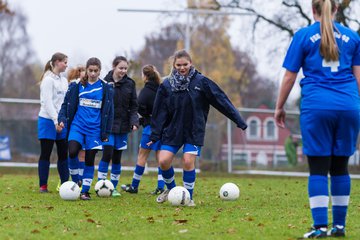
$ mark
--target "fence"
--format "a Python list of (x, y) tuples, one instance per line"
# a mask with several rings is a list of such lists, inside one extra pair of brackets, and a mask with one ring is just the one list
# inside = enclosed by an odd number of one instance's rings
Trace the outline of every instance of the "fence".
[[(276, 126), (273, 116), (274, 111), (263, 106), (257, 109), (241, 108), (239, 111), (248, 124), (248, 129), (244, 131), (240, 130), (229, 120), (215, 110), (210, 111), (206, 132), (205, 143), (202, 149), (201, 157), (197, 160), (197, 168), (206, 171), (216, 171), (221, 172), (266, 174), (277, 175), (306, 175), (307, 169), (306, 159), (301, 150), (301, 137), (299, 123), (299, 111), (287, 111), (287, 125), (285, 129), (281, 129)], [(36, 166), (40, 151), (40, 145), (37, 139), (37, 117), (39, 110), (39, 100), (23, 99), (10, 99), (0, 98), (0, 137), (8, 137), (11, 155), (11, 160), (0, 160), (0, 165), (13, 166), (17, 164), (21, 166)], [(129, 133), (128, 149), (124, 151), (122, 161), (125, 170), (132, 169), (137, 159), (138, 148), (141, 135), (141, 131)], [(359, 150), (350, 159), (349, 166), (351, 173), (356, 174), (360, 173)], [(151, 169), (158, 166), (152, 152), (148, 164)], [(175, 166), (181, 166), (180, 157), (174, 161)], [(52, 163), (56, 162), (56, 154), (52, 154)], [(96, 162), (102, 155), (98, 154)]]

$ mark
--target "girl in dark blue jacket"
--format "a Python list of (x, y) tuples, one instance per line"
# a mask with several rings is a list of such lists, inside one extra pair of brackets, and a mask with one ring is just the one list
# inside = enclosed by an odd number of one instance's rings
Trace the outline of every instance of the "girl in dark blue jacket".
[(210, 105), (211, 105), (237, 124), (238, 127), (244, 130), (247, 126), (237, 110), (225, 94), (216, 83), (204, 76), (193, 67), (190, 55), (184, 50), (180, 50), (174, 54), (173, 67), (172, 73), (168, 76), (160, 86), (157, 94), (152, 115), (151, 128), (152, 133), (150, 139), (149, 145), (160, 140), (162, 144), (159, 156), (159, 162), (163, 178), (168, 189), (158, 196), (157, 201), (160, 203), (166, 201), (169, 190), (176, 186), (174, 178), (174, 170), (172, 166), (172, 161), (174, 156), (181, 147), (183, 147), (183, 179), (184, 187), (189, 190), (191, 199), (189, 206), (195, 206), (192, 196), (196, 177), (195, 170), (195, 158), (200, 155), (201, 147), (204, 141), (206, 123)]
[(74, 182), (79, 182), (78, 170), (79, 166), (77, 157), (80, 150), (85, 148), (85, 165), (82, 184), (82, 189), (80, 198), (83, 200), (90, 200), (89, 190), (91, 185), (94, 173), (94, 162), (97, 151), (102, 149), (103, 142), (107, 142), (111, 130), (113, 118), (113, 87), (100, 79), (101, 63), (99, 59), (95, 58), (91, 58), (87, 61), (86, 68), (86, 76), (78, 83), (73, 83), (70, 85), (61, 108), (58, 121), (61, 127), (65, 127), (65, 123), (69, 132), (68, 138), (69, 144), (69, 163), (70, 173)]

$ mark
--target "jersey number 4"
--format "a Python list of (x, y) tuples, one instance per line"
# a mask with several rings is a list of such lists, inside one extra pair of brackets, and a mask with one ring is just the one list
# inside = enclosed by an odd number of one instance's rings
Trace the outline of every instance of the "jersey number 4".
[(340, 66), (340, 62), (338, 61), (327, 61), (324, 59), (323, 58), (322, 65), (324, 67), (329, 67), (331, 68), (331, 72), (338, 72), (338, 67)]

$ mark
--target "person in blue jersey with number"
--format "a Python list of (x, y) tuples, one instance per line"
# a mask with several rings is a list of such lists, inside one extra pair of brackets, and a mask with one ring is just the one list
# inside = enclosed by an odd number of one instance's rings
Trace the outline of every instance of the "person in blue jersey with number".
[(55, 142), (56, 142), (58, 159), (57, 166), (61, 183), (67, 181), (69, 177), (69, 172), (67, 162), (67, 143), (66, 136), (67, 132), (66, 129), (62, 129), (58, 124), (58, 115), (68, 87), (67, 80), (60, 74), (65, 71), (67, 67), (67, 61), (68, 59), (66, 55), (58, 52), (52, 55), (51, 60), (48, 61), (45, 67), (43, 75), (41, 78), (40, 89), (40, 101), (41, 105), (38, 120), (38, 138), (40, 142), (41, 151), (39, 159), (38, 168), (40, 191), (42, 193), (48, 193), (48, 181), (50, 161), (50, 156)]
[[(301, 107), (300, 122), (303, 141), (303, 152), (307, 156), (310, 173), (308, 184), (309, 201), (313, 220), (313, 227), (308, 233), (304, 234), (304, 238), (322, 238), (328, 235), (336, 237), (345, 236), (346, 217), (350, 194), (350, 179), (348, 171), (348, 159), (354, 152), (359, 130), (359, 115), (360, 103), (359, 99), (360, 65), (360, 39), (357, 33), (333, 21), (337, 6), (334, 0), (312, 0), (312, 6), (315, 23), (307, 27), (301, 29), (295, 34), (287, 52), (283, 65), (286, 70), (284, 75), (276, 105), (275, 117), (278, 127), (285, 127), (285, 116), (284, 105), (294, 84), (298, 71), (302, 68), (304, 77), (301, 81)], [(332, 226), (328, 231), (328, 207), (329, 203), (328, 180), (328, 173), (330, 173), (330, 182), (332, 210)]]
[(103, 150), (103, 156), (99, 163), (98, 172), (98, 180), (105, 179), (107, 178), (109, 164), (112, 159), (110, 179), (114, 186), (114, 190), (112, 194), (113, 197), (118, 197), (122, 195), (116, 190), (121, 174), (121, 158), (123, 150), (127, 149), (128, 132), (137, 130), (139, 126), (138, 109), (135, 81), (130, 78), (127, 74), (129, 64), (126, 58), (122, 56), (116, 56), (112, 63), (113, 69), (107, 75), (104, 80), (113, 85), (114, 89), (114, 96), (113, 100), (114, 106), (114, 119), (110, 137), (108, 142), (104, 143)]
[(89, 192), (94, 173), (94, 163), (96, 154), (98, 150), (102, 150), (103, 143), (109, 141), (109, 137), (113, 120), (113, 87), (99, 78), (101, 67), (101, 63), (99, 59), (95, 58), (90, 58), (86, 64), (86, 73), (79, 83), (71, 83), (60, 110), (58, 122), (62, 128), (66, 125), (69, 130), (68, 140), (69, 144), (69, 163), (70, 173), (73, 181), (79, 183), (78, 167), (79, 168), (77, 157), (81, 149), (85, 149), (85, 164), (83, 176), (82, 187), (80, 198), (82, 200), (91, 200)]
[(167, 187), (165, 191), (157, 197), (157, 203), (166, 202), (169, 191), (176, 186), (174, 176), (174, 170), (172, 166), (172, 161), (175, 155), (182, 146), (183, 148), (183, 185), (189, 191), (191, 200), (188, 206), (196, 206), (192, 196), (196, 178), (195, 165), (196, 156), (200, 156), (201, 148), (204, 142), (205, 130), (210, 104), (227, 117), (236, 123), (236, 126), (244, 130), (247, 126), (237, 110), (226, 95), (217, 84), (199, 72), (193, 67), (191, 57), (185, 50), (178, 50), (173, 57), (173, 69), (170, 75), (164, 79), (157, 92), (151, 119), (151, 133), (149, 145), (161, 140), (161, 146), (159, 156), (159, 162), (163, 178)]
[[(131, 193), (138, 193), (138, 188), (143, 174), (145, 169), (145, 165), (152, 149), (155, 153), (157, 160), (160, 148), (160, 141), (155, 143), (148, 147), (147, 144), (150, 140), (151, 129), (150, 126), (151, 118), (153, 107), (154, 102), (157, 91), (160, 84), (161, 78), (159, 73), (153, 65), (145, 65), (142, 69), (142, 77), (145, 83), (144, 88), (140, 92), (138, 98), (138, 106), (139, 104), (138, 113), (141, 115), (140, 122), (143, 127), (142, 137), (140, 143), (138, 157), (133, 176), (132, 183), (130, 184), (122, 185), (121, 188), (125, 191)], [(164, 191), (164, 182), (162, 177), (162, 173), (160, 167), (158, 167), (158, 183), (156, 189), (151, 193), (154, 195), (158, 195)]]

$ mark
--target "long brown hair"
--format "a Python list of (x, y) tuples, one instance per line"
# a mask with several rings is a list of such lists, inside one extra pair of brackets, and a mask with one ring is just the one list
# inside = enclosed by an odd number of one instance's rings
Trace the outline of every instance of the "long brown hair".
[[(99, 70), (101, 70), (101, 61), (97, 58), (95, 57), (93, 57), (89, 59), (88, 60), (86, 64), (86, 70), (90, 67), (88, 66), (98, 66)], [(84, 87), (88, 81), (88, 79), (87, 70), (85, 73), (85, 75), (80, 81), (80, 82)]]
[(65, 54), (58, 52), (54, 54), (53, 54), (51, 58), (46, 64), (44, 68), (44, 70), (39, 82), (41, 82), (44, 76), (47, 71), (53, 71), (54, 63), (57, 61), (63, 61), (68, 58)]
[(189, 61), (192, 62), (192, 60), (190, 54), (184, 49), (176, 51), (172, 57), (173, 59), (173, 65), (172, 65), (173, 67), (177, 59), (181, 58), (185, 58)]
[(336, 10), (336, 4), (334, 0), (312, 0), (312, 6), (315, 12), (321, 17), (320, 20), (321, 37), (320, 48), (320, 53), (323, 58), (327, 61), (336, 61), (339, 59), (339, 55), (337, 43), (335, 39), (334, 32), (334, 28), (333, 24), (332, 15)]
[(79, 67), (72, 68), (67, 72), (67, 76), (68, 82), (72, 82), (70, 81), (75, 80), (81, 77), (80, 76), (80, 75), (82, 71), (85, 71), (85, 67), (83, 66), (77, 66)]
[(154, 82), (158, 84), (160, 84), (161, 78), (159, 73), (156, 69), (155, 66), (148, 64), (149, 65), (145, 65), (142, 69), (142, 72), (148, 81)]

